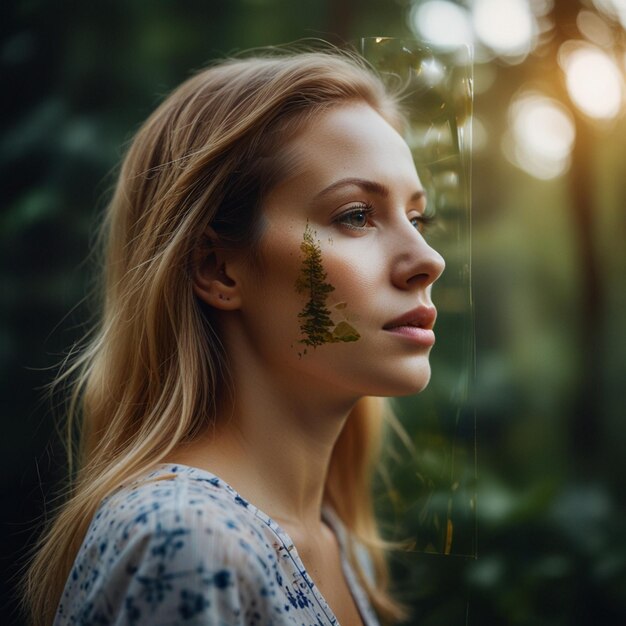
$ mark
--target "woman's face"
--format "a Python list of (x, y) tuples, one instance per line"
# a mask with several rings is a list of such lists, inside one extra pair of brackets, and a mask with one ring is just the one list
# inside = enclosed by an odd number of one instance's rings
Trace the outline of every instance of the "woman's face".
[(400, 135), (375, 111), (363, 103), (351, 103), (332, 108), (318, 116), (286, 146), (294, 166), (289, 176), (270, 193), (263, 205), (263, 233), (260, 245), (261, 271), (250, 271), (242, 276), (240, 318), (246, 340), (255, 358), (286, 384), (306, 386), (356, 398), (365, 395), (397, 396), (422, 391), (430, 377), (429, 354), (434, 342), (433, 328), (435, 312), (431, 299), (431, 286), (444, 270), (444, 259), (429, 246), (422, 233), (425, 197), (408, 147)]

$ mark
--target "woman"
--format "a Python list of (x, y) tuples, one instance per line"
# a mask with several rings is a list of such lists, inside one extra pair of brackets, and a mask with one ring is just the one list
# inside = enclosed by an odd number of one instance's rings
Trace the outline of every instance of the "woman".
[(370, 472), (377, 458), (382, 422), (381, 402), (373, 397), (418, 393), (428, 383), (435, 316), (429, 293), (445, 264), (424, 239), (426, 201), (409, 150), (401, 136), (402, 118), (394, 98), (357, 58), (341, 52), (309, 52), (223, 61), (192, 77), (171, 94), (140, 129), (125, 158), (107, 215), (103, 319), (82, 355), (64, 376), (75, 380), (70, 416), (80, 410), (82, 423), (77, 473), (70, 496), (43, 540), (29, 572), (26, 595), (35, 624), (377, 624), (377, 616), (391, 622), (403, 613), (386, 589), (385, 544), (377, 533), (369, 490)]

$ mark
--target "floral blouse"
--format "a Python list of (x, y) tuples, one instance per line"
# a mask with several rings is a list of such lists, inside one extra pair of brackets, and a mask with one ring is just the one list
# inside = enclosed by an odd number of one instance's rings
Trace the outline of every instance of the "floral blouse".
[[(276, 522), (243, 498), (223, 480), (206, 471), (182, 465), (162, 464), (138, 480), (122, 487), (103, 500), (90, 525), (67, 581), (57, 610), (54, 626), (81, 625), (173, 626), (178, 624), (202, 626), (317, 626), (338, 625), (337, 619), (309, 576), (289, 536)], [(365, 626), (378, 626), (379, 622), (346, 557), (347, 530), (331, 508), (325, 504), (322, 514), (325, 520), (335, 533), (340, 546), (343, 571)], [(368, 577), (373, 580), (371, 563), (364, 547), (355, 542), (357, 557)]]

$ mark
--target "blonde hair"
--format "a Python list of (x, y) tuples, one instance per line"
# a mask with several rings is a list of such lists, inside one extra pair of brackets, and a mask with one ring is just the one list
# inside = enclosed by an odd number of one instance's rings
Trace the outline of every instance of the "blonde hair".
[[(355, 55), (335, 51), (280, 53), (222, 61), (186, 80), (160, 105), (139, 130), (126, 155), (104, 225), (104, 295), (101, 318), (87, 344), (57, 380), (71, 384), (67, 423), (71, 485), (65, 502), (39, 542), (24, 583), (24, 602), (35, 626), (51, 624), (66, 579), (91, 520), (101, 500), (115, 488), (163, 460), (175, 447), (192, 439), (219, 418), (219, 406), (229, 388), (227, 358), (211, 320), (192, 291), (192, 258), (210, 225), (225, 245), (240, 246), (255, 252), (259, 236), (259, 210), (266, 192), (280, 179), (285, 164), (279, 153), (287, 134), (325, 108), (349, 101), (364, 101), (398, 128), (402, 120), (395, 98), (386, 91), (381, 81)], [(382, 400), (365, 397), (353, 409), (333, 451), (324, 495), (354, 536), (368, 547), (375, 567), (376, 585), (369, 584), (352, 553), (351, 558), (374, 606), (383, 619), (394, 621), (406, 616), (403, 609), (389, 594), (386, 552), (392, 544), (381, 539), (374, 516), (371, 488), (372, 472), (381, 451)], [(70, 444), (78, 429), (78, 450)]]

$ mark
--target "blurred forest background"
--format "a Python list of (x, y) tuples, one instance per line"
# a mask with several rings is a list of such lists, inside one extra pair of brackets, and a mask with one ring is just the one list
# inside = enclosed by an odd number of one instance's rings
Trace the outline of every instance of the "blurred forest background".
[[(626, 624), (626, 360), (622, 352), (626, 346), (626, 121), (625, 117), (626, 3), (622, 0), (195, 0), (180, 1), (112, 0), (105, 2), (14, 0), (0, 5), (0, 68), (3, 88), (0, 147), (2, 206), (0, 217), (0, 358), (2, 395), (0, 624), (21, 624), (13, 594), (15, 574), (36, 527), (53, 504), (53, 486), (63, 475), (63, 450), (55, 438), (50, 408), (39, 392), (66, 349), (81, 336), (90, 310), (80, 303), (89, 289), (92, 266), (87, 262), (95, 226), (112, 184), (111, 173), (136, 127), (172, 87), (213, 58), (247, 48), (317, 36), (338, 43), (366, 36), (418, 37), (443, 50), (467, 41), (476, 50), (473, 201), (473, 285), (477, 368), (465, 412), (476, 415), (478, 464), (477, 558), (417, 553), (396, 563), (399, 592), (416, 609), (413, 623), (427, 626)], [(406, 500), (419, 499), (420, 482), (409, 471), (396, 477)], [(404, 533), (417, 533), (406, 515)]]

